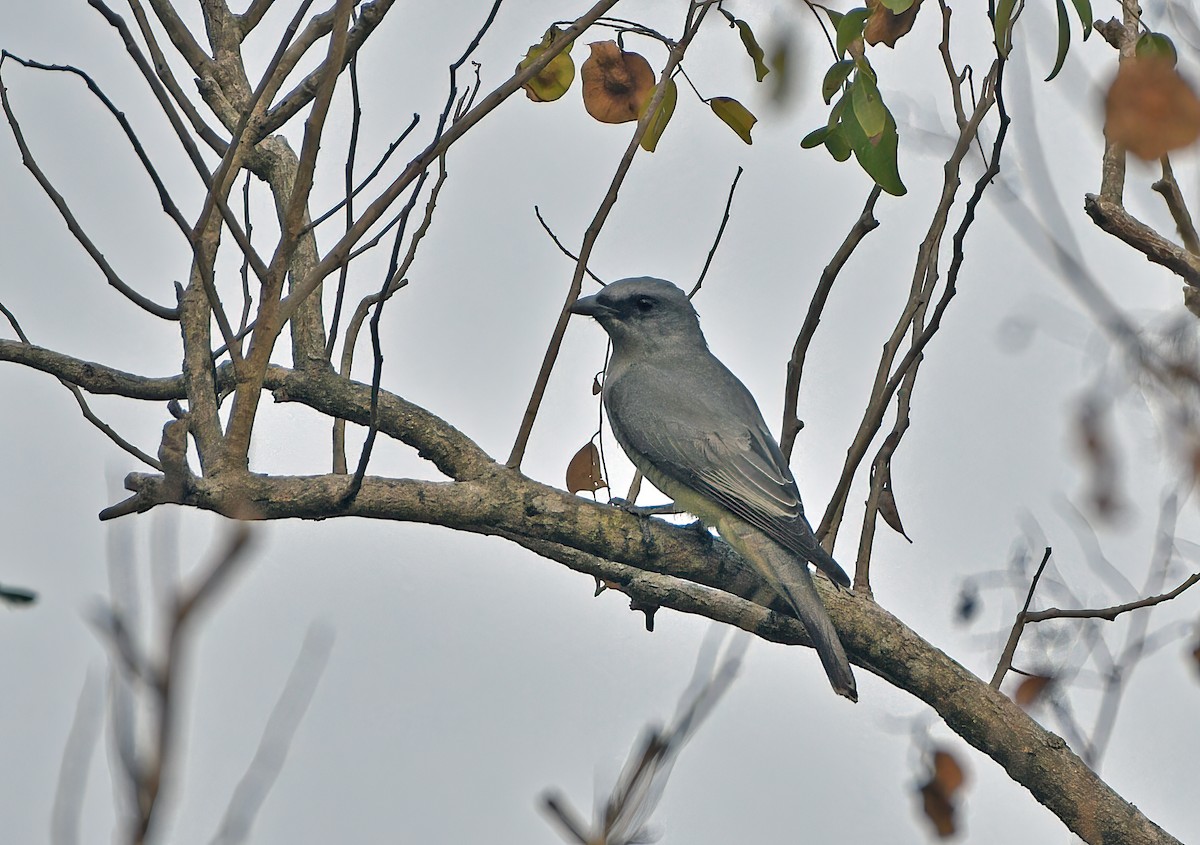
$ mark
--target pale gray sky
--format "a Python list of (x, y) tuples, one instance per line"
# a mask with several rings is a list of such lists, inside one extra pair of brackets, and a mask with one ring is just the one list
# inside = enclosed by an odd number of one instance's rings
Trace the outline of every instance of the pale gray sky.
[[(255, 560), (205, 621), (191, 676), (185, 761), (169, 841), (183, 845), (210, 841), (310, 624), (320, 621), (337, 636), (327, 671), (252, 836), (255, 842), (559, 842), (534, 805), (552, 785), (587, 810), (597, 780), (611, 779), (646, 721), (668, 719), (689, 677), (707, 622), (663, 610), (652, 635), (616, 592), (592, 599), (592, 581), (504, 542), (422, 526), (333, 520), (262, 525)], [(985, 592), (982, 619), (966, 629), (954, 621), (962, 579), (1005, 568), (1030, 517), (1042, 526), (1061, 575), (1082, 600), (1102, 605), (1135, 597), (1111, 593), (1087, 564), (1065, 512), (1084, 480), (1072, 435), (1077, 404), (1112, 356), (1076, 300), (1002, 220), (992, 193), (970, 238), (959, 294), (920, 374), (910, 431), (893, 465), (896, 493), (913, 546), (881, 527), (873, 570), (878, 601), (976, 673), (990, 675), (1015, 608), (1011, 590)], [(745, 166), (731, 221), (697, 306), (712, 349), (750, 386), (777, 431), (785, 362), (818, 274), (858, 213), (870, 185), (860, 171), (797, 144), (825, 115), (815, 90), (826, 63), (810, 17), (784, 4), (731, 4), (766, 37), (774, 24), (794, 22), (804, 58), (803, 100), (782, 114), (763, 103), (735, 34), (714, 21), (688, 54), (687, 69), (704, 94), (741, 97), (761, 118), (748, 148), (686, 91), (655, 155), (639, 155), (591, 264), (605, 278), (650, 274), (690, 283), (703, 263), (737, 165)], [(452, 150), (438, 215), (403, 291), (385, 311), (385, 386), (445, 417), (501, 460), (507, 453), (572, 269), (537, 225), (532, 206), (574, 247), (602, 196), (631, 130), (591, 122), (574, 93), (542, 107), (514, 97)], [(917, 702), (861, 670), (859, 706), (830, 694), (813, 652), (754, 642), (742, 675), (679, 761), (657, 818), (668, 842), (924, 842), (912, 733), (926, 725), (969, 765), (964, 817), (968, 843), (1069, 841), (1065, 828), (994, 764), (955, 739)], [(81, 419), (69, 394), (48, 376), (0, 366), (0, 474), (9, 489), (0, 512), (0, 581), (38, 590), (34, 608), (1, 614), (0, 811), (8, 842), (45, 842), (61, 755), (84, 677), (103, 677), (106, 656), (86, 620), (107, 592), (107, 550), (132, 550), (144, 582), (156, 530), (178, 523), (183, 567), (207, 560), (216, 521), (202, 514), (163, 511), (101, 526), (96, 512), (121, 498), (120, 478), (138, 466)], [(842, 273), (809, 358), (794, 467), (810, 512), (822, 512), (865, 399), (880, 347), (901, 303), (939, 182), (947, 115), (932, 6), (897, 52), (872, 55), (899, 120), (907, 197), (879, 201), (880, 226)], [(8, 130), (0, 131), (0, 295), (35, 343), (151, 376), (179, 371), (176, 326), (151, 319), (109, 290), (25, 170)], [(168, 302), (191, 257), (113, 123), (76, 79), (5, 65), (5, 81), (29, 142), (110, 262), (146, 295)], [(1053, 44), (1037, 35), (1029, 60), (1034, 100), (1009, 95), (1018, 125), (1038, 106), (1038, 135), (1014, 137), (1004, 174), (1029, 202), (1019, 156), (1039, 142), (1081, 250), (1110, 293), (1140, 321), (1179, 311), (1178, 281), (1097, 231), (1082, 213), (1082, 193), (1098, 189), (1101, 120), (1095, 102), (1113, 56), (1098, 37), (1074, 46), (1060, 79), (1045, 85)], [(1118, 791), (1183, 841), (1200, 841), (1193, 772), (1200, 745), (1193, 721), (1200, 691), (1178, 641), (1147, 658), (1133, 679), (1102, 773)], [(360, 61), (365, 113), (360, 162), (372, 161), (417, 111), (425, 118), (403, 160), (425, 143), (444, 95), (441, 81), (490, 4), (464, 1), (398, 5)], [(0, 46), (27, 58), (82, 66), (129, 115), (190, 216), (202, 198), (195, 179), (113, 32), (85, 3), (49, 0), (0, 9)], [(584, 322), (571, 326), (523, 468), (533, 478), (560, 485), (567, 460), (593, 432), (598, 408), (589, 386), (603, 359), (603, 333)], [(1121, 529), (1101, 532), (1110, 561), (1137, 585), (1143, 581), (1164, 474), (1157, 428), (1131, 393), (1118, 414), (1129, 515)], [(304, 408), (266, 405), (256, 434), (255, 469), (293, 474), (328, 470), (327, 424)], [(505, 5), (479, 52), (485, 91), (497, 85), (549, 22), (578, 8), (543, 1)], [(83, 842), (110, 841), (114, 822), (110, 765), (103, 741), (93, 762), (83, 814)], [(95, 409), (129, 438), (153, 452), (166, 409), (96, 398)], [(314, 206), (339, 196), (348, 99), (339, 92)], [(433, 470), (403, 446), (380, 442), (372, 472), (430, 477)], [(959, 59), (986, 64), (988, 35), (962, 8)], [(674, 33), (680, 4), (660, 0), (623, 10)], [(836, 551), (852, 563), (865, 487), (857, 489)], [(384, 255), (354, 265), (356, 291), (378, 288)], [(1151, 628), (1196, 617), (1195, 597), (1157, 611)], [(1167, 232), (1170, 218), (1151, 199), (1130, 197), (1131, 209)], [(614, 488), (622, 493), (632, 471), (610, 447)], [(1025, 33), (1052, 26), (1048, 9), (1031, 8)], [(1177, 162), (1186, 190), (1197, 188), (1193, 155)], [(294, 7), (281, 1), (261, 29), (274, 32)], [(1180, 535), (1196, 539), (1195, 506), (1188, 504)], [(660, 65), (662, 51), (631, 38), (627, 44)], [(1075, 698), (1086, 724), (1096, 699)], [(274, 46), (259, 39), (260, 67)]]

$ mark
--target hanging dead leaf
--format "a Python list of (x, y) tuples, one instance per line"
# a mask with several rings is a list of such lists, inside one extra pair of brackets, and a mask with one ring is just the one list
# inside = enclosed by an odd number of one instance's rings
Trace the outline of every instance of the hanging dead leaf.
[(1013, 700), (1020, 706), (1026, 708), (1031, 706), (1040, 699), (1053, 679), (1051, 676), (1037, 675), (1031, 675), (1024, 678), (1020, 683), (1014, 693)]
[(601, 393), (603, 388), (598, 376), (596, 376), (593, 381), (592, 390), (592, 395), (597, 395)]
[(923, 811), (932, 823), (939, 838), (948, 838), (957, 831), (956, 814), (954, 796), (965, 782), (965, 773), (955, 756), (946, 750), (938, 749), (932, 754), (930, 778), (918, 789), (922, 797)]
[(956, 832), (955, 807), (932, 781), (923, 785), (920, 789), (923, 802), (923, 811), (933, 824), (936, 834), (941, 838), (949, 838)]
[(615, 41), (590, 43), (591, 54), (581, 67), (582, 89), (585, 108), (594, 119), (607, 123), (621, 123), (637, 120), (646, 101), (655, 87), (654, 73), (646, 59), (640, 54), (622, 51)]
[(922, 0), (914, 0), (908, 8), (901, 12), (894, 12), (880, 0), (867, 0), (866, 5), (871, 12), (864, 27), (863, 36), (867, 44), (872, 45), (882, 43), (893, 49), (897, 40), (911, 30), (920, 7)]
[(951, 753), (943, 749), (934, 751), (933, 760), (933, 781), (937, 783), (947, 797), (952, 797), (965, 783), (965, 774), (956, 757)]
[(906, 534), (901, 521), (891, 484), (890, 475), (890, 460), (883, 468), (884, 477), (881, 488), (878, 506), (878, 512), (888, 526), (912, 543), (912, 539)]
[[(529, 99), (535, 102), (549, 102), (561, 98), (569, 88), (575, 76), (575, 66), (570, 54), (570, 44), (564, 50), (548, 62), (546, 66), (523, 86)], [(547, 50), (556, 45), (564, 35), (557, 27), (551, 26), (544, 35), (540, 43), (529, 48), (524, 59), (517, 66), (517, 71), (526, 69)]]
[(1105, 135), (1111, 141), (1124, 145), (1129, 151), (1146, 160), (1156, 160), (1170, 151), (1191, 145), (1200, 137), (1200, 100), (1169, 59), (1158, 54), (1123, 60), (1106, 97)]
[(602, 476), (599, 451), (594, 443), (590, 441), (571, 458), (566, 471), (566, 485), (569, 492), (576, 493), (583, 491), (594, 492), (599, 489), (608, 487)]

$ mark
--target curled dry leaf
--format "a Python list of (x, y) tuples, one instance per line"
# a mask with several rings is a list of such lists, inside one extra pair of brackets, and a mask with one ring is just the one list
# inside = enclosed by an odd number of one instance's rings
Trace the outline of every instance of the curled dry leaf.
[(1200, 100), (1169, 59), (1158, 54), (1124, 60), (1107, 94), (1105, 104), (1105, 134), (1110, 141), (1121, 144), (1144, 160), (1157, 160), (1168, 152), (1193, 144), (1200, 135)]
[(867, 0), (866, 5), (870, 12), (863, 31), (864, 40), (870, 45), (881, 43), (894, 49), (896, 41), (911, 30), (920, 7), (922, 0), (915, 0), (905, 11), (897, 13), (892, 11), (879, 0)]
[(601, 472), (599, 451), (594, 443), (590, 441), (571, 458), (566, 471), (566, 485), (569, 492), (576, 493), (583, 491), (594, 492), (599, 489), (607, 487)]
[(607, 123), (621, 123), (637, 120), (655, 85), (654, 73), (646, 59), (640, 54), (622, 51), (615, 41), (591, 43), (591, 54), (581, 67), (582, 89), (585, 108), (594, 119)]
[(954, 755), (942, 749), (937, 749), (933, 755), (929, 779), (919, 788), (924, 812), (934, 826), (935, 831), (940, 838), (948, 838), (957, 831), (955, 795), (965, 782), (965, 773)]
[[(556, 56), (536, 75), (523, 86), (529, 99), (535, 102), (549, 102), (561, 98), (569, 88), (575, 76), (575, 66), (570, 54), (570, 44)], [(557, 27), (551, 26), (544, 35), (540, 43), (532, 46), (528, 50), (525, 57), (517, 66), (518, 71), (525, 69), (538, 59), (547, 50), (554, 46), (564, 34)]]
[(1050, 676), (1038, 675), (1031, 675), (1024, 678), (1018, 686), (1013, 695), (1013, 700), (1021, 707), (1030, 707), (1040, 699), (1054, 678)]

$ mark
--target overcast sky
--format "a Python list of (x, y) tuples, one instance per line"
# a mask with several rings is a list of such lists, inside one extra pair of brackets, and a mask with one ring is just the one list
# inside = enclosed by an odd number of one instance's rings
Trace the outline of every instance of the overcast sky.
[[(591, 580), (505, 542), (425, 526), (345, 520), (259, 526), (252, 563), (204, 621), (190, 673), (184, 763), (168, 839), (181, 845), (210, 841), (311, 625), (334, 634), (328, 667), (255, 829), (255, 842), (559, 842), (534, 806), (543, 789), (557, 786), (584, 810), (615, 774), (645, 722), (668, 719), (687, 683), (708, 622), (663, 610), (652, 635), (615, 591), (593, 598)], [(1054, 546), (1055, 575), (1089, 606), (1129, 601), (1090, 565), (1072, 509), (1086, 507), (1074, 420), (1090, 389), (1122, 383), (1120, 362), (1062, 281), (1006, 223), (995, 191), (981, 207), (955, 301), (919, 375), (911, 429), (894, 461), (894, 488), (912, 544), (880, 526), (872, 571), (879, 602), (976, 673), (990, 677), (1021, 588), (985, 589), (981, 617), (968, 627), (954, 620), (964, 579), (1003, 584), (1015, 550)], [(736, 167), (745, 167), (726, 235), (696, 305), (712, 349), (748, 384), (777, 433), (785, 362), (818, 275), (860, 210), (870, 184), (857, 168), (797, 144), (826, 114), (815, 92), (827, 61), (811, 16), (783, 3), (730, 4), (765, 40), (788, 25), (796, 39), (801, 97), (781, 112), (764, 101), (735, 35), (712, 19), (684, 64), (702, 93), (742, 98), (761, 118), (748, 148), (686, 90), (655, 155), (639, 155), (591, 263), (605, 279), (647, 274), (692, 283), (710, 246)], [(452, 149), (436, 223), (384, 321), (385, 387), (451, 421), (499, 460), (507, 455), (572, 270), (535, 221), (535, 203), (564, 242), (576, 248), (632, 130), (592, 122), (573, 91), (553, 105), (512, 98)], [(123, 497), (121, 478), (139, 467), (82, 419), (70, 394), (48, 375), (0, 366), (0, 474), (8, 489), (0, 513), (0, 582), (37, 590), (35, 607), (1, 614), (0, 813), (8, 842), (45, 842), (63, 749), (85, 679), (98, 707), (107, 657), (88, 621), (109, 591), (108, 559), (148, 588), (175, 548), (185, 572), (208, 560), (221, 531), (213, 517), (167, 509), (101, 526), (97, 511)], [(740, 677), (680, 760), (656, 819), (668, 842), (923, 842), (927, 832), (916, 810), (917, 743), (926, 731), (960, 755), (969, 769), (964, 842), (1069, 841), (1065, 828), (992, 762), (958, 742), (923, 705), (861, 670), (857, 707), (831, 694), (813, 652), (753, 642)], [(903, 302), (950, 142), (933, 4), (898, 50), (871, 54), (899, 124), (907, 197), (879, 201), (880, 224), (843, 272), (809, 357), (794, 466), (809, 513), (822, 513), (861, 413), (880, 348)], [(1032, 3), (1008, 80), (1014, 124), (1005, 185), (1034, 206), (1038, 190), (1059, 197), (1081, 257), (1135, 320), (1156, 326), (1181, 313), (1178, 280), (1097, 231), (1082, 213), (1082, 194), (1098, 189), (1102, 120), (1097, 106), (1113, 53), (1098, 37), (1074, 46), (1059, 80), (1041, 83), (1052, 62), (1052, 12)], [(110, 291), (28, 173), (8, 130), (0, 132), (0, 297), (36, 344), (150, 376), (179, 372), (178, 327), (147, 316)], [(142, 293), (168, 303), (191, 258), (113, 122), (76, 79), (4, 64), (4, 81), (30, 144), (109, 261)], [(1102, 771), (1111, 786), (1182, 841), (1200, 841), (1194, 777), (1200, 692), (1183, 637), (1146, 658), (1131, 681)], [(424, 119), (402, 160), (424, 146), (445, 93), (441, 81), (491, 4), (397, 4), (360, 59), (365, 119), (359, 161), (373, 161), (418, 111)], [(82, 66), (128, 114), (189, 218), (203, 201), (199, 184), (111, 29), (85, 3), (50, 0), (0, 9), (0, 46), (27, 58)], [(1116, 400), (1125, 517), (1099, 534), (1108, 561), (1136, 586), (1144, 582), (1166, 469), (1160, 431), (1134, 389)], [(590, 385), (604, 358), (603, 332), (584, 320), (571, 325), (522, 469), (533, 478), (561, 486), (567, 460), (593, 433), (599, 409)], [(264, 405), (251, 460), (257, 472), (328, 472), (328, 424), (304, 408)], [(496, 86), (554, 18), (577, 14), (584, 5), (528, 1), (506, 5), (478, 52), (485, 92)], [(83, 812), (83, 842), (110, 841), (115, 819), (107, 739), (93, 758)], [(128, 438), (154, 452), (166, 408), (99, 398), (93, 407)], [(338, 91), (313, 209), (325, 208), (339, 196), (349, 97)], [(433, 478), (433, 470), (403, 446), (380, 442), (371, 472)], [(962, 3), (957, 59), (986, 68), (989, 35)], [(1130, 209), (1169, 234), (1170, 220), (1146, 188), (1154, 173), (1131, 167)], [(616, 10), (677, 33), (680, 4), (659, 0)], [(259, 69), (294, 6), (281, 1), (251, 45)], [(835, 553), (850, 568), (866, 487), (858, 485)], [(1151, 630), (1197, 618), (1192, 595), (1156, 611)], [(380, 284), (384, 255), (354, 265), (355, 299)], [(1037, 147), (1048, 158), (1053, 183), (1036, 182), (1019, 162)], [(632, 470), (609, 448), (613, 486), (623, 494)], [(1186, 192), (1197, 193), (1194, 158), (1176, 162)], [(661, 67), (662, 49), (631, 37), (627, 44)], [(1090, 726), (1098, 698), (1077, 694), (1078, 717)], [(1180, 537), (1198, 539), (1193, 502), (1180, 520)], [(263, 233), (269, 230), (266, 194), (258, 200)], [(298, 149), (300, 123), (284, 130)]]

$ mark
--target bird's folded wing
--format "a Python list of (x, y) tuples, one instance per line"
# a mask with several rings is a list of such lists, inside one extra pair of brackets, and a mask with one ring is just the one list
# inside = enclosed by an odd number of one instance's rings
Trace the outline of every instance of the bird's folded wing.
[(671, 420), (655, 426), (635, 426), (636, 432), (623, 432), (632, 448), (646, 457), (658, 470), (723, 507), (760, 530), (782, 545), (823, 570), (837, 583), (848, 587), (850, 582), (844, 571), (818, 543), (806, 519), (795, 483), (778, 447), (767, 431), (743, 425), (724, 431), (705, 431)]

